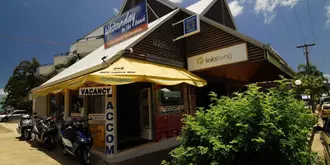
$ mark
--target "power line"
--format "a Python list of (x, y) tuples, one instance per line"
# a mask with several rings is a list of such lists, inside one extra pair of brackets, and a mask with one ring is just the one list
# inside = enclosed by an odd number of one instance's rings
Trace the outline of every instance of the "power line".
[(315, 42), (315, 38), (313, 26), (311, 12), (309, 0), (305, 0), (307, 1), (307, 4), (309, 12), (309, 18), (311, 26), (312, 33), (313, 39), (314, 44)]
[[(297, 21), (300, 31), (301, 34), (305, 44), (306, 44), (306, 42), (305, 38), (303, 34), (302, 27), (299, 20), (296, 10), (295, 6), (293, 6), (293, 10), (294, 10), (295, 17)], [(295, 5), (293, 3), (292, 1), (292, 5)]]
[[(63, 46), (72, 46), (69, 44), (62, 43), (51, 41), (47, 41), (38, 39), (34, 39), (21, 37), (5, 36), (1, 36), (0, 34), (0, 38), (5, 39), (13, 40), (17, 41), (28, 42), (38, 43), (49, 44)], [(77, 45), (84, 47), (98, 48), (98, 46), (86, 45), (87, 44), (82, 45), (78, 40)]]
[(34, 42), (48, 44), (58, 45), (65, 46), (71, 46), (68, 44), (61, 43), (50, 41), (48, 41), (36, 39), (26, 38), (20, 37), (4, 36), (0, 36), (0, 38), (5, 39), (7, 39), (19, 41), (30, 42)]
[(292, 40), (294, 44), (294, 47), (298, 46), (297, 45), (297, 43), (296, 43), (294, 38), (289, 28), (287, 23), (284, 18), (279, 8), (275, 2), (274, 1), (277, 11), (279, 12), (280, 16), (281, 17), (284, 24), (288, 32), (291, 37)]

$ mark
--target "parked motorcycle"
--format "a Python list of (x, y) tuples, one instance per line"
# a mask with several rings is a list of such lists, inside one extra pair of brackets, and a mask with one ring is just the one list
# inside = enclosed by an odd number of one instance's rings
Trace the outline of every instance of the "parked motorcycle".
[(78, 157), (81, 165), (89, 165), (91, 162), (91, 158), (90, 149), (93, 143), (93, 140), (91, 136), (91, 133), (88, 128), (88, 122), (87, 124), (88, 119), (83, 121), (79, 121), (65, 122), (59, 127), (59, 141), (62, 148), (63, 153), (66, 155), (68, 154), (72, 156)]
[(21, 134), (21, 138), (22, 137), (26, 140), (30, 140), (31, 136), (31, 132), (33, 127), (32, 117), (28, 114), (23, 114), (21, 118), (18, 123), (18, 127), (16, 129), (19, 134)]
[(33, 127), (31, 133), (31, 138), (32, 140), (36, 140), (39, 143), (44, 144), (47, 148), (48, 149), (52, 149), (56, 148), (57, 142), (57, 137), (56, 139), (57, 134), (57, 130), (58, 130), (54, 120), (54, 118), (55, 117), (51, 116), (45, 119), (39, 118), (35, 112), (32, 119), (33, 123)]

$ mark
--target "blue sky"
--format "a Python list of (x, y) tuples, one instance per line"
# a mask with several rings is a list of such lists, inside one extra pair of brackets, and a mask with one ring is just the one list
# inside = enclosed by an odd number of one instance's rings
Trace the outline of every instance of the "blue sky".
[[(15, 67), (23, 60), (29, 60), (35, 57), (39, 60), (41, 64), (51, 63), (55, 54), (69, 51), (69, 45), (111, 18), (120, 7), (124, 0), (20, 0), (0, 1), (0, 36), (7, 36), (29, 38), (50, 41), (67, 44), (68, 45), (53, 45), (40, 43), (26, 42), (4, 39), (0, 38), (0, 53), (1, 57), (0, 66), (0, 88), (3, 88), (12, 72)], [(289, 64), (292, 68), (296, 69), (297, 65), (306, 62), (301, 50), (295, 48), (295, 44), (303, 44), (306, 42), (310, 43), (314, 41), (311, 29), (307, 5), (307, 0), (228, 0), (235, 16), (235, 20), (239, 31), (253, 38), (266, 43), (270, 43), (281, 55)], [(315, 40), (317, 46), (312, 49), (311, 54), (311, 61), (319, 67), (325, 74), (330, 74), (330, 66), (327, 64), (330, 59), (330, 47), (329, 43), (330, 33), (330, 7), (327, 7), (330, 0), (309, 0), (310, 4)], [(198, 0), (174, 0), (182, 6), (186, 6)], [(305, 40), (302, 36), (294, 13), (293, 6), (295, 8), (302, 30)], [(290, 36), (287, 30), (280, 15), (281, 14), (288, 25), (293, 37)]]

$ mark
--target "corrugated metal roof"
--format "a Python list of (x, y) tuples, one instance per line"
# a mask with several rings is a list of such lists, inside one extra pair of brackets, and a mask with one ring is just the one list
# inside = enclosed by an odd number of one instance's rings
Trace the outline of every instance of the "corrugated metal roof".
[(200, 15), (204, 15), (209, 9), (216, 1), (217, 0), (201, 0), (187, 7), (186, 9), (188, 9), (188, 10)]
[(123, 53), (119, 53), (126, 49), (131, 47), (141, 40), (146, 36), (156, 29), (162, 24), (170, 18), (179, 11), (179, 8), (158, 19), (148, 24), (149, 28), (145, 31), (137, 35), (107, 49), (104, 49), (104, 45), (100, 47), (79, 61), (63, 71), (40, 86), (34, 89), (35, 90), (46, 87), (78, 77), (89, 73), (103, 68), (107, 66), (101, 59), (103, 57), (107, 54), (107, 59), (104, 60), (112, 62), (113, 58)]

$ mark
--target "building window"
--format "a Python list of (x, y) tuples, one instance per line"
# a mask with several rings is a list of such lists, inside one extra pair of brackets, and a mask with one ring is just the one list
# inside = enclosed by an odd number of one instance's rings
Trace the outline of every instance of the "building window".
[(159, 114), (162, 115), (177, 113), (181, 113), (184, 109), (183, 86), (184, 85), (178, 85), (174, 86), (160, 86), (157, 91), (158, 93), (158, 104)]
[(84, 101), (84, 97), (79, 95), (79, 91), (71, 91), (71, 105), (70, 112), (71, 116), (84, 116), (84, 104), (83, 106)]
[(89, 96), (88, 97), (88, 114), (104, 114), (105, 112), (105, 96), (101, 95), (91, 95)]

